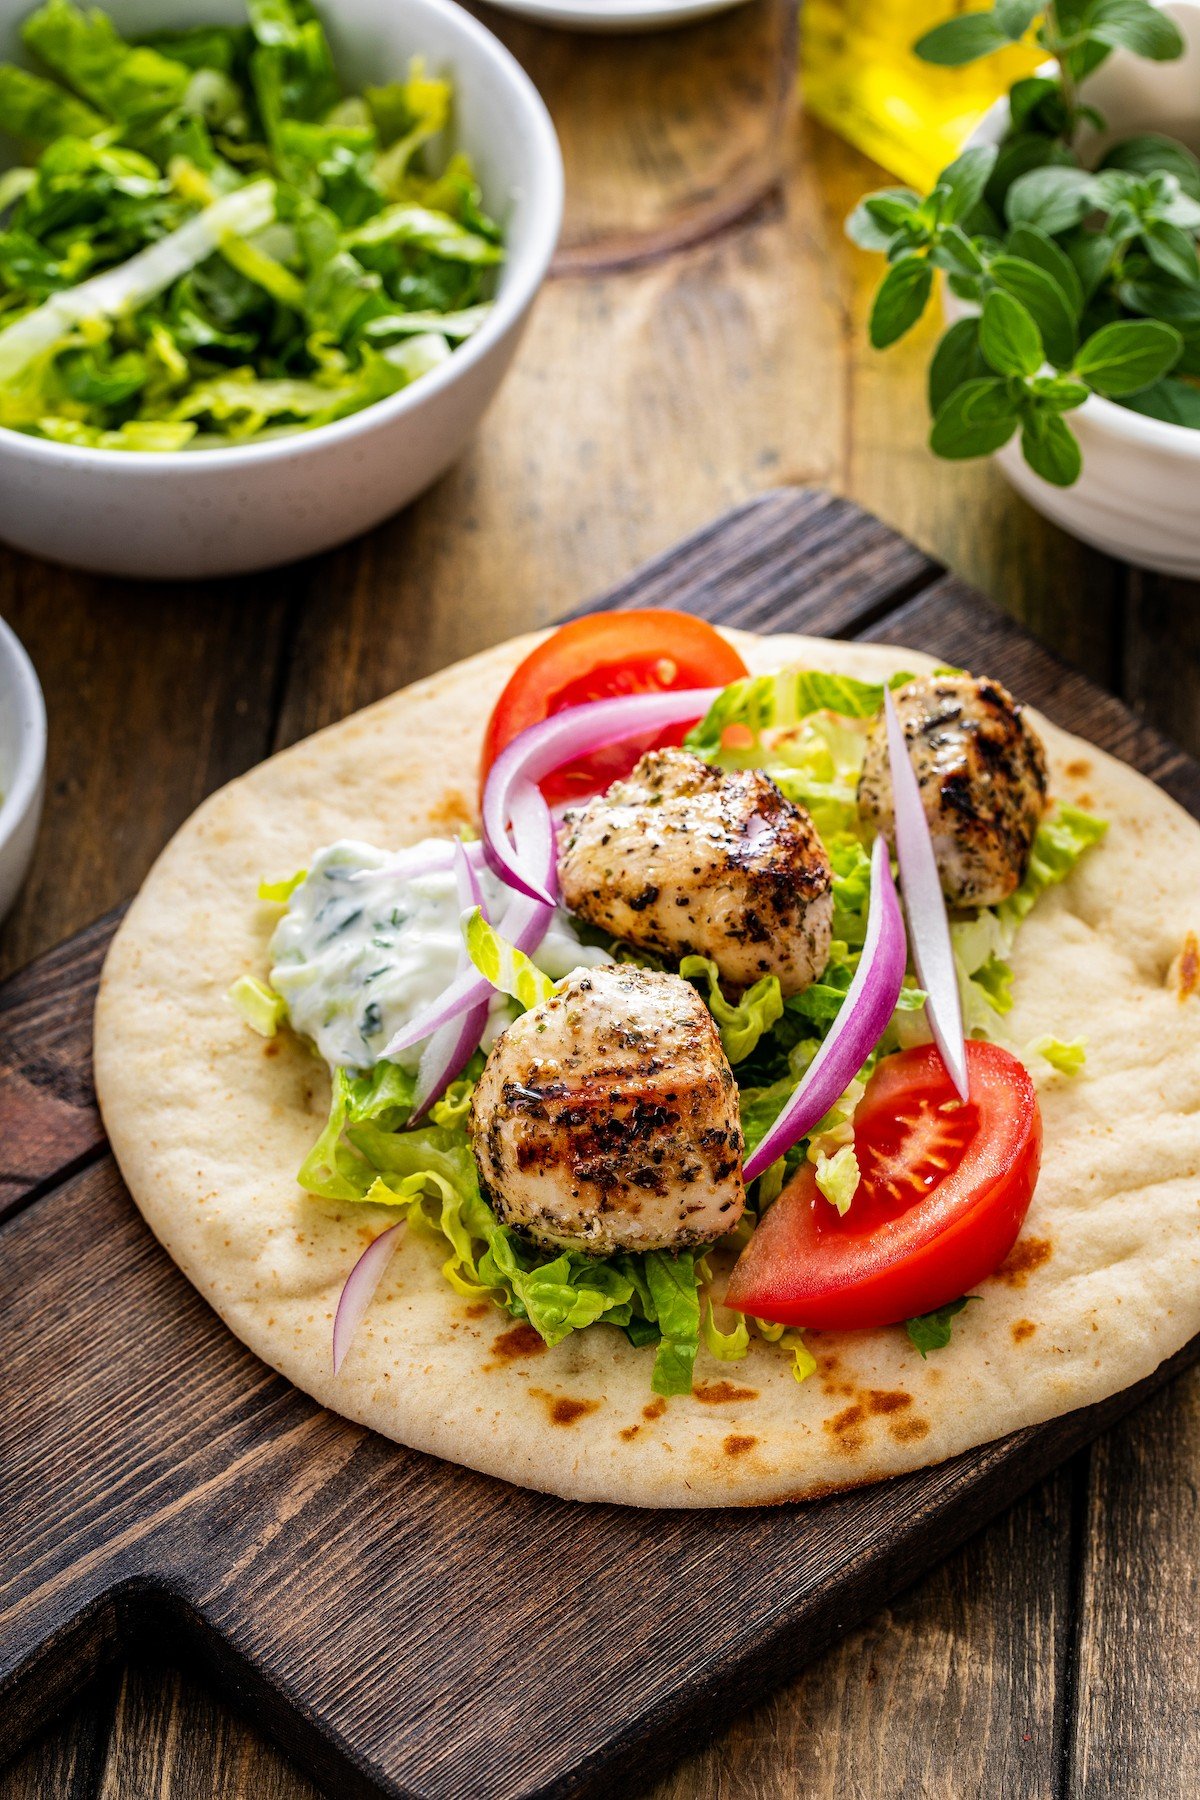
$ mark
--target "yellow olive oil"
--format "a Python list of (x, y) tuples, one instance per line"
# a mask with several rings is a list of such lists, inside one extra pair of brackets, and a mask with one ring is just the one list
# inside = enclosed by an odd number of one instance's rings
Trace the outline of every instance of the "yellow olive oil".
[(912, 52), (912, 44), (926, 31), (956, 13), (979, 10), (979, 0), (802, 0), (801, 76), (806, 105), (816, 116), (905, 182), (925, 191), (956, 153), (984, 112), (1014, 81), (1034, 69), (1045, 54), (1022, 46), (1003, 51), (961, 68), (940, 68), (923, 63)]

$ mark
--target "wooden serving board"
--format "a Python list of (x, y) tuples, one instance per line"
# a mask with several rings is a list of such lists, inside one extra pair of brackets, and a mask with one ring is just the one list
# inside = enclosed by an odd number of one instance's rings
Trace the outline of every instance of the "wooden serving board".
[[(192, 1290), (141, 1223), (106, 1149), (90, 1083), (90, 1025), (96, 978), (117, 917), (110, 915), (0, 988), (0, 1295), (7, 1353), (0, 1411), (0, 1748), (9, 1752), (131, 1637), (167, 1638), (197, 1655), (333, 1794), (469, 1800), (612, 1794), (647, 1781), (915, 1576), (1196, 1354), (1200, 1339), (1138, 1389), (933, 1469), (803, 1508), (670, 1514), (574, 1505), (529, 1493), (405, 1450), (323, 1411), (247, 1353)], [(595, 607), (672, 604), (731, 625), (896, 641), (995, 673), (1057, 720), (1144, 770), (1200, 818), (1200, 768), (872, 517), (822, 493), (782, 489), (740, 508), (639, 572)]]

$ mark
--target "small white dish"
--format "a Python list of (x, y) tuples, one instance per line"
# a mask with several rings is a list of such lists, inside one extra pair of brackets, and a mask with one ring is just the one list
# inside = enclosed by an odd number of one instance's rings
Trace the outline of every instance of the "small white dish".
[(44, 794), (46, 749), (46, 715), (41, 687), (29, 657), (11, 628), (0, 618), (0, 921), (10, 910), (31, 861), (41, 815)]
[[(315, 554), (377, 525), (430, 485), (461, 453), (511, 362), (556, 246), (562, 215), (563, 175), (558, 143), (546, 107), (525, 72), (493, 35), (451, 0), (325, 0), (322, 11), (340, 71), (352, 89), (398, 79), (416, 54), (455, 81), (455, 143), (473, 157), (488, 209), (505, 227), (507, 253), (492, 310), (482, 327), (437, 368), (387, 400), (329, 425), (263, 442), (161, 454), (78, 448), (0, 428), (0, 539), (50, 560), (117, 575), (164, 578), (210, 577), (264, 568)], [(245, 0), (102, 0), (119, 29), (136, 36), (162, 24), (233, 23), (245, 20)], [(24, 61), (18, 28), (37, 0), (0, 0), (0, 60)]]
[[(1113, 556), (1174, 576), (1200, 579), (1200, 431), (1149, 418), (1097, 395), (1069, 416), (1083, 454), (1083, 472), (1072, 488), (1059, 488), (1041, 479), (1025, 462), (1016, 438), (995, 455), (1006, 478), (1039, 512), (1079, 538)], [(1105, 116), (1108, 126), (1104, 139), (1082, 147), (1088, 161), (1110, 140), (1142, 131), (1156, 131), (1181, 139), (1200, 152), (1200, 0), (1171, 0), (1161, 8), (1177, 22), (1189, 45), (1183, 59), (1158, 64), (1118, 50), (1086, 84), (1086, 98)], [(967, 142), (971, 144), (999, 143), (1008, 125), (1007, 99), (996, 103)], [(966, 316), (972, 309), (944, 288), (944, 307), (950, 321)]]
[(492, 0), (499, 8), (538, 23), (592, 33), (631, 33), (681, 26), (746, 3), (746, 0)]

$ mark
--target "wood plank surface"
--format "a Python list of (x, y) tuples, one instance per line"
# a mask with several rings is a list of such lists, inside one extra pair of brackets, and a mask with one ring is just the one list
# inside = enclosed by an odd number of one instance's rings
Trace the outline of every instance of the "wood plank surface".
[[(0, 1579), (0, 1673), (7, 1730), (21, 1737), (133, 1633), (182, 1643), (229, 1681), (333, 1792), (418, 1794), (429, 1799), (629, 1791), (632, 1769), (649, 1776), (927, 1565), (1133, 1403), (1131, 1394), (880, 1488), (865, 1488), (807, 1509), (660, 1516), (569, 1506), (404, 1451), (318, 1409), (241, 1348), (163, 1256), (130, 1206), (105, 1155), (45, 1195), (46, 1167), (32, 1170), (24, 1209), (4, 1232), (5, 1310), (13, 1345), (0, 1434), (12, 1448), (0, 1482), (8, 1560)], [(956, 652), (968, 638), (1017, 690), (1154, 771), (1169, 772), (1200, 809), (1200, 769), (1002, 617), (843, 502), (808, 493), (768, 494), (655, 564), (613, 598), (696, 600), (717, 621), (807, 625)], [(1014, 1751), (1006, 1724), (1019, 1711), (1040, 1747), (1016, 1760), (1036, 1781), (1059, 1753), (1071, 1652), (1071, 1533), (1048, 1531), (1033, 1558), (1012, 1555), (1012, 1535), (1031, 1536), (1029, 1507), (1012, 1516), (981, 1562), (993, 1602), (990, 1682), (953, 1648), (965, 1609), (952, 1584), (941, 1597), (952, 1622), (940, 1648), (922, 1631), (918, 1656), (901, 1655), (894, 1630), (867, 1652), (885, 1710), (939, 1685), (945, 1723), (933, 1736), (875, 1748), (875, 1763), (906, 1784), (927, 1787), (943, 1758), (973, 1782)], [(59, 1058), (54, 1085), (88, 1107), (87, 1050), (60, 989), (71, 970), (88, 992), (104, 924), (17, 979), (0, 1012), (13, 1025), (0, 1079), (22, 1096), (42, 998)], [(119, 1781), (131, 1743), (156, 1742), (174, 1699), (123, 1680), (99, 1790)], [(588, 1630), (557, 1602), (564, 1560), (587, 1597)], [(31, 1752), (36, 1779), (64, 1750), (51, 1737)], [(717, 1750), (753, 1768), (754, 1756), (737, 1737)], [(1061, 1518), (1070, 1516), (1062, 1476), (1049, 1491)], [(865, 1746), (843, 1730), (839, 1740), (856, 1767)], [(898, 609), (886, 607), (886, 570), (897, 581)], [(400, 1691), (409, 1708), (398, 1717), (387, 1702)], [(445, 1622), (470, 1617), (465, 1640)]]
[[(925, 452), (920, 383), (930, 329), (881, 358), (866, 350), (863, 323), (876, 264), (842, 239), (840, 217), (880, 173), (815, 125), (786, 126), (792, 59), (790, 6), (759, 1), (687, 31), (607, 43), (529, 27), (481, 7), (542, 85), (565, 144), (569, 209), (558, 278), (548, 284), (517, 366), (467, 456), (422, 502), (359, 544), (278, 576), (196, 590), (95, 581), (0, 553), (0, 610), (27, 639), (47, 688), (53, 739), (47, 817), (32, 881), (0, 940), (0, 971), (15, 969), (128, 896), (172, 828), (209, 787), (281, 743), (451, 659), (570, 608), (727, 506), (780, 481), (820, 482), (861, 499), (1194, 751), (1200, 749), (1200, 640), (1194, 589), (1128, 573), (1043, 524), (986, 465), (935, 465)], [(995, 1796), (1054, 1792), (1191, 1796), (1188, 1703), (1200, 1688), (1194, 1621), (1195, 1537), (1187, 1526), (1200, 1468), (1191, 1377), (1138, 1416), (1139, 1453), (1117, 1463), (1094, 1458), (1012, 1512), (884, 1618), (845, 1639), (792, 1687), (674, 1779), (672, 1798), (820, 1793), (833, 1765), (858, 1800), (895, 1794), (899, 1731), (917, 1791)], [(189, 1667), (164, 1673), (161, 1645), (104, 1682), (0, 1779), (3, 1799), (309, 1795), (311, 1789), (246, 1717), (230, 1710)], [(976, 1675), (959, 1722), (945, 1691), (947, 1648)], [(1004, 1716), (1030, 1686), (1038, 1709), (1029, 1744)], [(1095, 1635), (1083, 1643), (1078, 1587), (1086, 1570)], [(1062, 1593), (1062, 1533), (1069, 1534), (1077, 1585)], [(1138, 1615), (1137, 1655), (1123, 1660), (1119, 1631)], [(1085, 1479), (1091, 1496), (1086, 1516), (1060, 1489)], [(1138, 1723), (1153, 1715), (1155, 1751), (1137, 1754)], [(969, 1748), (973, 1722), (989, 1747), (982, 1758)], [(1104, 1757), (1119, 1743), (1125, 1760), (1106, 1773)], [(1056, 1765), (1046, 1733), (1070, 1755)], [(1035, 1654), (1023, 1634), (1036, 1615)]]

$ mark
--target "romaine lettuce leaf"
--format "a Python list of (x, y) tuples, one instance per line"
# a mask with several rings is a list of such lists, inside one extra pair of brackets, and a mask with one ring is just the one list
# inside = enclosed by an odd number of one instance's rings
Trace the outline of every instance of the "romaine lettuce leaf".
[(736, 1004), (727, 1000), (721, 987), (718, 966), (713, 960), (691, 954), (679, 963), (679, 974), (687, 980), (706, 982), (708, 988), (706, 1003), (719, 1028), (722, 1044), (731, 1064), (741, 1063), (754, 1050), (764, 1034), (769, 1033), (782, 1015), (783, 1003), (778, 976), (765, 976), (745, 990)]
[[(873, 718), (883, 704), (883, 684), (865, 683), (850, 677), (810, 670), (794, 669), (735, 681), (716, 698), (705, 717), (688, 734), (685, 745), (708, 760), (718, 760), (726, 749), (735, 747), (739, 754), (753, 753), (765, 731), (794, 727), (811, 714), (822, 710), (850, 719)], [(886, 685), (896, 688), (913, 679), (909, 673), (893, 676)], [(732, 735), (733, 745), (726, 744), (727, 733)]]
[(131, 46), (122, 39), (108, 17), (98, 7), (86, 11), (67, 0), (47, 0), (26, 19), (21, 32), (27, 47), (86, 100), (117, 121), (126, 122), (154, 117), (181, 104), (190, 81), (190, 69), (148, 46)]
[(1066, 1042), (1050, 1035), (1043, 1035), (1033, 1040), (1026, 1048), (1026, 1057), (1039, 1056), (1058, 1072), (1072, 1077), (1082, 1071), (1086, 1061), (1086, 1039), (1081, 1037)]
[(58, 85), (14, 65), (0, 65), (0, 131), (26, 144), (42, 146), (63, 135), (86, 138), (104, 129), (107, 122), (103, 115)]

